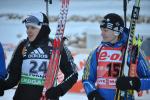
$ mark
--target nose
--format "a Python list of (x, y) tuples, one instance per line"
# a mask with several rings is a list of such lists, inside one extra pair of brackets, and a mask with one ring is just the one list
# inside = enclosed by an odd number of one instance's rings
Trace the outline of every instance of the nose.
[(27, 34), (31, 34), (32, 32), (31, 33), (31, 28), (29, 27), (26, 29), (27, 33)]
[(102, 35), (106, 34), (106, 32), (102, 30), (101, 29), (101, 33)]

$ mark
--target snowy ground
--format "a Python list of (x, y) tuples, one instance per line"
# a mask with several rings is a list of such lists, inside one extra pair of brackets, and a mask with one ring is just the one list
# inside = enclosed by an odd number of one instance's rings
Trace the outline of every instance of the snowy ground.
[[(67, 93), (66, 95), (60, 98), (60, 100), (78, 100), (76, 99), (81, 100), (87, 100), (87, 96), (86, 98), (85, 94), (73, 94)], [(6, 91), (4, 96), (2, 97), (0, 97), (0, 100), (13, 100), (10, 98), (12, 98), (14, 94), (14, 90), (9, 90), (7, 91)]]
[[(123, 11), (122, 4), (123, 6), (122, 0), (71, 0), (69, 12), (69, 16), (74, 15), (86, 16), (93, 15), (99, 15), (103, 16), (108, 13), (112, 12), (120, 14), (122, 17), (123, 15)], [(10, 2), (10, 0), (1, 0), (0, 7), (0, 12), (1, 14), (6, 13), (16, 13), (22, 15), (27, 15), (34, 12), (45, 12), (45, 4), (44, 0), (13, 0), (13, 2)], [(12, 42), (16, 44), (17, 44), (19, 40), (26, 37), (25, 31), (25, 28), (23, 24), (22, 25), (21, 20), (9, 20), (6, 18), (2, 18), (4, 17), (0, 18), (0, 38), (1, 42)], [(65, 35), (73, 35), (73, 34), (86, 32), (92, 29), (96, 31), (96, 33), (100, 33), (99, 24), (98, 22), (93, 23), (87, 22), (68, 22), (66, 25), (67, 28), (65, 30)], [(142, 0), (141, 3), (140, 15), (146, 16), (150, 16), (149, 10), (150, 6), (150, 1), (148, 0)], [(58, 15), (59, 13), (60, 5), (59, 0), (53, 0), (53, 4), (51, 5), (49, 5), (49, 15)], [(136, 29), (136, 33), (145, 34), (149, 35), (148, 34), (150, 30), (149, 28), (150, 26), (149, 24), (139, 24)], [(56, 31), (57, 23), (50, 23), (51, 30), (52, 30), (51, 35), (53, 38), (53, 35)], [(128, 10), (127, 15), (130, 15), (132, 10), (132, 7), (134, 3), (134, 0), (131, 0), (128, 6)], [(16, 34), (21, 34), (22, 37), (21, 38), (17, 38)], [(12, 37), (10, 38), (8, 38), (7, 34), (9, 34), (9, 37)], [(31, 4), (32, 4), (32, 6), (28, 6)], [(77, 35), (81, 35), (83, 34), (79, 34)], [(109, 8), (108, 6), (109, 4)]]
[[(67, 93), (66, 95), (60, 98), (60, 100), (78, 100), (76, 99), (81, 100), (87, 100), (87, 98), (85, 94), (73, 94)], [(8, 90), (6, 95), (2, 98), (0, 98), (0, 100), (11, 100), (13, 99), (8, 99), (8, 97), (11, 98), (13, 97), (14, 91), (15, 90)], [(145, 94), (144, 95), (143, 97), (137, 97), (137, 95), (134, 96), (136, 96), (136, 100), (149, 100), (149, 95)]]
[[(73, 94), (67, 93), (67, 94), (60, 98), (60, 100), (87, 100), (87, 98), (85, 94)], [(0, 100), (13, 100), (10, 98), (12, 98), (14, 94), (14, 90), (7, 90), (9, 91), (5, 91), (5, 95), (2, 97), (0, 97)], [(150, 100), (149, 97), (150, 99), (150, 94), (143, 93), (145, 94), (141, 97), (138, 97), (137, 94), (135, 94), (136, 100)]]
[[(114, 12), (119, 14), (123, 16), (122, 3), (123, 5), (122, 0), (71, 0), (69, 12), (69, 16), (74, 15), (86, 16), (93, 15), (102, 15), (102, 16), (110, 12)], [(41, 12), (39, 11), (45, 12), (45, 5), (44, 0), (11, 0), (13, 1), (7, 0), (1, 0), (0, 7), (0, 12), (1, 14), (6, 13), (16, 13), (22, 15), (26, 15), (31, 13), (32, 12)], [(25, 28), (23, 24), (22, 25), (21, 20), (9, 20), (6, 18), (1, 17), (3, 18), (0, 18), (0, 41), (3, 43), (11, 43), (17, 45), (20, 40), (26, 37)], [(91, 32), (92, 34), (91, 30), (95, 30), (93, 31), (97, 34), (101, 33), (100, 32), (99, 27), (99, 23), (97, 22), (92, 23), (90, 22), (69, 22), (66, 24), (65, 35), (71, 36), (69, 35), (83, 35), (78, 33), (88, 32), (87, 33)], [(136, 29), (136, 33), (138, 33), (145, 36), (145, 37), (150, 36), (149, 34), (150, 30), (150, 24), (149, 24), (142, 23), (137, 25)], [(141, 6), (140, 15), (149, 16), (150, 16), (149, 10), (150, 6), (150, 0), (141, 0)], [(69, 94), (71, 93), (67, 94), (59, 100), (87, 100), (86, 96), (85, 95), (77, 94)], [(59, 11), (59, 0), (53, 0), (53, 4), (49, 6), (49, 15), (58, 15)], [(12, 97), (14, 93), (14, 90), (7, 90), (9, 91), (5, 91), (5, 95), (2, 97), (0, 97), (0, 100), (12, 100)], [(51, 26), (52, 32), (50, 33), (54, 34), (56, 30), (57, 23), (50, 23), (50, 28)], [(145, 94), (141, 99), (136, 96), (136, 100), (150, 100), (150, 95)], [(132, 10), (131, 11), (133, 3), (134, 5), (134, 0), (132, 0), (129, 5), (128, 7), (128, 11), (127, 15), (130, 15)], [(8, 63), (11, 57), (9, 56), (6, 62)], [(21, 38), (17, 37), (18, 34), (21, 34)], [(28, 6), (31, 5), (33, 6)], [(128, 25), (129, 27), (129, 22)]]

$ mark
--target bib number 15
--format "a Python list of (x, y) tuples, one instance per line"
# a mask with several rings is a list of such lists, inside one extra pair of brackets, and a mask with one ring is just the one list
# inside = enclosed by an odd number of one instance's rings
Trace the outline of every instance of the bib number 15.
[(111, 63), (107, 65), (108, 69), (108, 76), (117, 77), (119, 74), (120, 69), (121, 65), (120, 63), (116, 63), (112, 65), (112, 63)]

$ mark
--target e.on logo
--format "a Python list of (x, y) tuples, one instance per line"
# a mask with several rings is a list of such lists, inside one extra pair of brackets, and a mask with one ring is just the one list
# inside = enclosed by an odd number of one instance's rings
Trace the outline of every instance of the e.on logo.
[(107, 62), (105, 61), (109, 62), (107, 61), (112, 62), (121, 62), (122, 60), (122, 55), (120, 50), (101, 50), (101, 52), (99, 56), (99, 61)]

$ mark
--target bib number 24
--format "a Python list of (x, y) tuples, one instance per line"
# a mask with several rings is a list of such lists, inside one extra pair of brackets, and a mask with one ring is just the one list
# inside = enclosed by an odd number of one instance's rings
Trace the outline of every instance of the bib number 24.
[(34, 60), (30, 61), (30, 63), (31, 67), (29, 71), (29, 72), (33, 74), (38, 74), (36, 73), (41, 72), (46, 73), (47, 69), (47, 61), (44, 61), (40, 62), (40, 63)]

